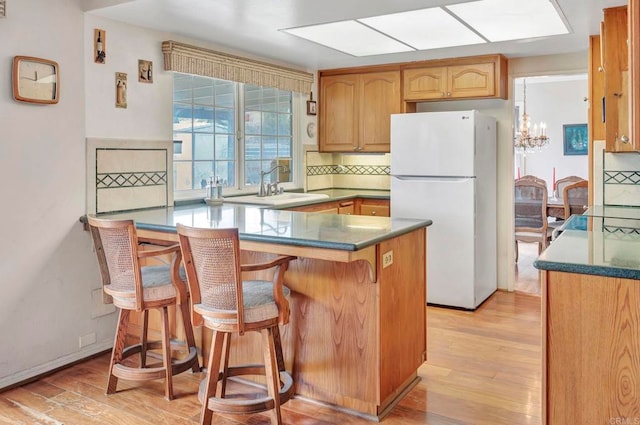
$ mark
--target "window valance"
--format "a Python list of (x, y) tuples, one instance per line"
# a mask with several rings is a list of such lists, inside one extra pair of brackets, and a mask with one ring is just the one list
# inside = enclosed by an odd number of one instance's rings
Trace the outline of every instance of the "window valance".
[(310, 93), (312, 88), (313, 74), (285, 67), (223, 53), (173, 41), (164, 41), (161, 46), (164, 57), (164, 66), (165, 70), (191, 74), (262, 86), (303, 93)]

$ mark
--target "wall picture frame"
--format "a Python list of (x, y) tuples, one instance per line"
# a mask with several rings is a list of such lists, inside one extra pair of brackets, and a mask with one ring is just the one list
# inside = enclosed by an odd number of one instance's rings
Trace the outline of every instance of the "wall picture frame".
[(138, 81), (142, 83), (153, 83), (153, 66), (152, 61), (139, 59), (138, 62)]
[(118, 108), (127, 108), (127, 73), (116, 72), (116, 79), (115, 83), (116, 87), (116, 101), (115, 106)]
[(567, 124), (563, 125), (563, 142), (564, 154), (565, 156), (574, 155), (588, 155), (588, 128), (586, 123), (583, 124)]
[(313, 116), (317, 115), (317, 106), (316, 101), (310, 100), (306, 102), (307, 108), (307, 115), (313, 115)]
[(102, 29), (94, 29), (94, 62), (98, 64), (106, 64), (106, 31)]

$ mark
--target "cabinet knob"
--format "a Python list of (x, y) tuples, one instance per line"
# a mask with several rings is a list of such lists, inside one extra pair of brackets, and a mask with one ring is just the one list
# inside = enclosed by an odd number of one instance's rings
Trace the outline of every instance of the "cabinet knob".
[(628, 136), (624, 135), (621, 135), (619, 139), (623, 144), (627, 144), (629, 143), (629, 139)]
[(371, 212), (371, 215), (375, 216), (376, 215), (376, 211), (375, 210)]
[(451, 97), (451, 92), (447, 92), (447, 96), (450, 97)]

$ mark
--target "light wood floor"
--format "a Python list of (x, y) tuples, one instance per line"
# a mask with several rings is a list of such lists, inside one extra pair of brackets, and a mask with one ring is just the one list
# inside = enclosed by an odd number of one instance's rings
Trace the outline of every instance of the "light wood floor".
[[(520, 293), (510, 293), (498, 291), (474, 313), (428, 306), (428, 361), (419, 369), (420, 383), (412, 389), (382, 422), (389, 425), (429, 424), (434, 425), (527, 425), (540, 424), (541, 373), (540, 322), (540, 298)], [(104, 394), (109, 356), (105, 354), (61, 371), (32, 383), (0, 393), (0, 424), (84, 425), (89, 424), (154, 424), (193, 424), (198, 422), (200, 407), (196, 394), (198, 384), (204, 375), (186, 372), (173, 378), (176, 400), (169, 402), (163, 398), (163, 381), (130, 384), (121, 380), (116, 394), (108, 396)], [(283, 414), (285, 423), (298, 425), (367, 424), (371, 422), (304, 401), (294, 399), (284, 405)], [(214, 416), (214, 424), (266, 424), (270, 421), (264, 413), (251, 416)]]
[(538, 243), (527, 243), (519, 242), (519, 259), (515, 266), (515, 282), (514, 289), (517, 291), (540, 296), (541, 294), (541, 288), (540, 271), (533, 266), (533, 263), (538, 256)]

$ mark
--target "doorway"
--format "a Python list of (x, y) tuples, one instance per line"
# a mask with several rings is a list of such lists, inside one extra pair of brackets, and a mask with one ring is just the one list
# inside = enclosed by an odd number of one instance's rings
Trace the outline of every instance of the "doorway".
[[(525, 175), (532, 175), (542, 179), (546, 182), (549, 196), (553, 196), (556, 181), (564, 177), (575, 176), (588, 179), (589, 165), (586, 149), (576, 149), (579, 145), (571, 141), (574, 129), (585, 127), (588, 121), (588, 75), (584, 73), (573, 74), (523, 77), (514, 79), (514, 133), (522, 121), (526, 101), (526, 112), (529, 116), (530, 130), (537, 124), (539, 129), (542, 123), (546, 123), (546, 131), (550, 142), (540, 150), (514, 151), (513, 164), (513, 172), (514, 180)], [(538, 254), (537, 243), (527, 243), (519, 242), (519, 257), (514, 267), (514, 290), (540, 295), (540, 274), (532, 265)], [(548, 220), (556, 220), (552, 217)]]

